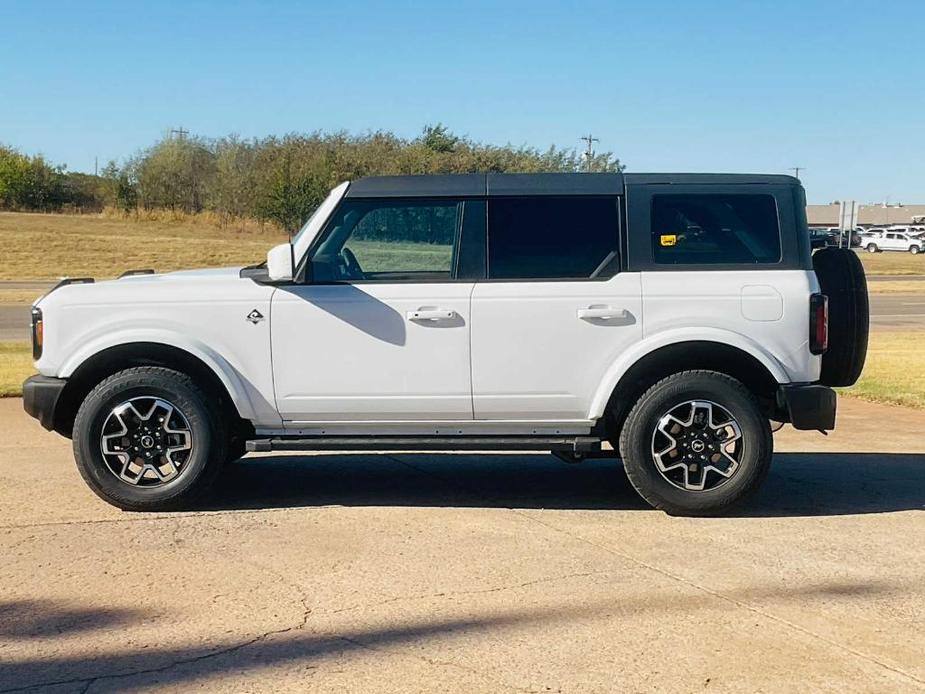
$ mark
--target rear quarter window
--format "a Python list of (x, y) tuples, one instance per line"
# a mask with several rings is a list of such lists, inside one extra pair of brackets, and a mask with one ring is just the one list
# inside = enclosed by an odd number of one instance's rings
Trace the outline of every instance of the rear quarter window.
[(780, 223), (774, 195), (755, 194), (659, 194), (652, 197), (651, 226), (651, 238), (654, 263), (666, 265), (753, 264), (768, 264), (781, 262), (781, 244)]

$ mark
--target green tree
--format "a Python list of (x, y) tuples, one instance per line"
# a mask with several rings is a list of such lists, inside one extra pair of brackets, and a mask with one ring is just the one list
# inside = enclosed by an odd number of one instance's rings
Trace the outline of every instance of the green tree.
[(446, 153), (453, 152), (460, 139), (449, 132), (448, 128), (439, 123), (435, 125), (425, 125), (420, 141), (425, 147), (435, 152)]

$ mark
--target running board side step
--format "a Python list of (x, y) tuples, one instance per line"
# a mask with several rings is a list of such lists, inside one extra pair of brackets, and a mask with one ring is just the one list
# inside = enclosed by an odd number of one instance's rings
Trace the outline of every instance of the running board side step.
[(492, 436), (348, 436), (317, 436), (313, 437), (282, 437), (248, 440), (245, 449), (250, 452), (289, 451), (494, 451), (522, 450), (550, 451), (561, 457), (566, 456), (570, 459), (580, 459), (591, 456), (595, 457), (608, 456), (614, 452), (602, 450), (600, 438), (591, 436), (514, 436), (510, 437)]

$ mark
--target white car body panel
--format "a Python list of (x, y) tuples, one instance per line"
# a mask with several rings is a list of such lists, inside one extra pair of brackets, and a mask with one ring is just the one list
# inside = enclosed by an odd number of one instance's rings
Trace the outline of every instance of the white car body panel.
[(765, 273), (750, 271), (697, 271), (647, 272), (642, 273), (642, 291), (644, 299), (644, 337), (649, 339), (662, 333), (674, 333), (687, 328), (693, 339), (699, 339), (725, 341), (734, 346), (749, 345), (746, 351), (763, 361), (780, 383), (818, 381), (822, 358), (809, 352), (809, 295), (820, 290), (814, 272), (801, 270), (777, 270)]
[[(476, 284), (472, 297), (472, 370), (473, 404), (476, 420), (531, 418), (564, 422), (588, 419), (592, 401), (604, 375), (613, 362), (642, 338), (642, 305), (639, 273), (621, 273), (606, 281), (508, 282), (485, 282)], [(611, 311), (612, 318), (579, 317), (579, 312)]]
[[(296, 427), (311, 423), (357, 420), (472, 420), (472, 409), (469, 352), (469, 306), (472, 283), (396, 284), (371, 282), (353, 284), (295, 285), (280, 289), (274, 297), (272, 310), (273, 360), (277, 402), (282, 419)], [(453, 317), (416, 320), (413, 316), (419, 311), (446, 311)]]
[[(109, 347), (137, 342), (155, 342), (183, 349), (206, 363), (223, 382), (242, 417), (268, 426), (279, 425), (280, 420), (273, 398), (269, 327), (270, 301), (275, 289), (239, 277), (239, 268), (134, 276), (91, 284), (74, 284), (57, 289), (39, 301), (45, 323), (45, 348), (36, 366), (42, 375), (68, 378), (88, 358)], [(253, 324), (246, 317), (255, 309), (266, 318)]]

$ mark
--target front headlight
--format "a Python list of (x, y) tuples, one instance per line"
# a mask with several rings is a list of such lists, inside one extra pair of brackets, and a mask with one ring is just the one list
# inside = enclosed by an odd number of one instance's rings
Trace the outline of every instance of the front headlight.
[(42, 312), (38, 307), (33, 307), (31, 313), (31, 325), (32, 351), (33, 359), (38, 360), (42, 354), (44, 338), (44, 328)]

